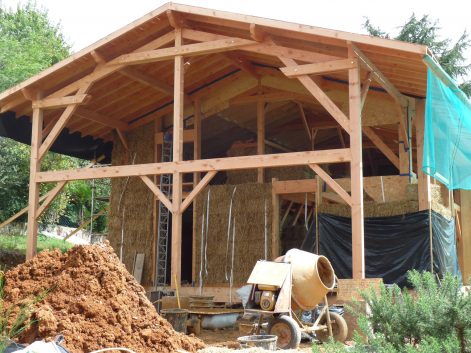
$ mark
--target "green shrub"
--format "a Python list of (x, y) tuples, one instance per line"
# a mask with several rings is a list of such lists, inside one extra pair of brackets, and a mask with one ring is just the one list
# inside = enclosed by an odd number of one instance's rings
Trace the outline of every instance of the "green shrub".
[[(471, 297), (461, 291), (461, 284), (458, 278), (448, 274), (438, 284), (434, 275), (427, 272), (420, 273), (416, 271), (410, 271), (408, 277), (414, 291), (402, 290), (396, 285), (388, 288), (382, 284), (378, 293), (372, 288), (368, 291), (361, 292), (361, 296), (369, 308), (369, 315), (362, 312), (362, 305), (356, 302), (350, 310), (358, 317), (359, 332), (355, 332), (354, 337), (355, 345), (348, 351), (360, 353), (372, 352), (385, 353), (412, 352), (435, 353), (463, 353), (471, 351), (469, 340), (471, 336)], [(337, 344), (330, 343), (321, 348), (325, 352), (336, 352), (345, 351), (345, 347), (341, 347)], [(312, 351), (320, 351), (320, 348), (315, 346)]]

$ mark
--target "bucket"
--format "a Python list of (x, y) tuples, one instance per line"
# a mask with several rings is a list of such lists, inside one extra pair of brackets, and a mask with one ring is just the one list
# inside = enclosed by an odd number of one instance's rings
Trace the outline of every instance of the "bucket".
[(242, 336), (237, 339), (240, 344), (242, 348), (259, 347), (266, 350), (270, 350), (275, 351), (277, 348), (277, 335), (251, 335), (249, 336)]
[(292, 300), (297, 307), (306, 311), (312, 310), (323, 300), (325, 295), (334, 288), (335, 282), (335, 274), (331, 264), (326, 257), (317, 255), (297, 249), (290, 249), (284, 257), (284, 262), (291, 263), (292, 269)]
[(160, 313), (173, 327), (175, 331), (181, 332), (186, 334), (186, 324), (188, 317), (188, 310), (180, 309), (162, 309)]

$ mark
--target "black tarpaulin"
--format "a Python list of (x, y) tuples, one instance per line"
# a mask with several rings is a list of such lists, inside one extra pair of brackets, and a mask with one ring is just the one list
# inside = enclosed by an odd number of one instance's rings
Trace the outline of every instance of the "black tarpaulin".
[[(94, 139), (91, 137), (82, 137), (78, 132), (70, 134), (68, 129), (63, 129), (55, 142), (51, 147), (51, 151), (87, 160), (91, 160), (104, 154), (105, 158), (101, 163), (111, 163), (112, 142), (106, 142), (101, 139)], [(16, 118), (14, 113), (10, 112), (0, 114), (0, 136), (7, 137), (22, 143), (31, 144), (31, 134), (32, 126), (29, 118), (25, 116), (24, 117)]]
[[(385, 217), (365, 218), (365, 274), (367, 278), (383, 278), (384, 283), (395, 283), (401, 286), (407, 285), (407, 271), (414, 269), (421, 271), (430, 271), (430, 247), (429, 214), (428, 210), (415, 213), (391, 217)], [(339, 278), (351, 278), (352, 274), (351, 263), (351, 219), (327, 214), (318, 214), (319, 234), (319, 252), (329, 258)], [(433, 211), (432, 212), (433, 247), (434, 271), (440, 275), (448, 272), (460, 276), (457, 257), (454, 222)], [(305, 242), (305, 250), (315, 251), (315, 241)], [(309, 236), (312, 241), (315, 237)]]

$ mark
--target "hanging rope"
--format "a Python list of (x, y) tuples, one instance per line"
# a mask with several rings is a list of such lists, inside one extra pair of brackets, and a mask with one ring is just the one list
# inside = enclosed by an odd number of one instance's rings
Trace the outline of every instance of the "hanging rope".
[(232, 213), (233, 201), (237, 186), (234, 186), (231, 196), (229, 208), (228, 224), (227, 235), (226, 245), (225, 266), (225, 280), (229, 282), (228, 265), (229, 250), (229, 246), (231, 239), (231, 233)]

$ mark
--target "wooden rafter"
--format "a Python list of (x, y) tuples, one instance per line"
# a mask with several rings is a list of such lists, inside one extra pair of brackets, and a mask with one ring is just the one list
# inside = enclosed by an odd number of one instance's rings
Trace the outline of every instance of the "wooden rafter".
[(183, 213), (189, 206), (193, 201), (196, 196), (205, 188), (217, 173), (217, 171), (210, 171), (205, 175), (197, 185), (184, 200), (181, 205), (180, 212)]
[(351, 158), (349, 149), (332, 149), (334, 150), (311, 151), (274, 154), (244, 156), (198, 160), (194, 161), (169, 162), (161, 163), (153, 163), (138, 165), (116, 166), (109, 166), (87, 170), (81, 169), (58, 171), (47, 171), (37, 173), (36, 182), (55, 182), (65, 180), (80, 180), (100, 178), (154, 175), (169, 174), (177, 170), (181, 173), (206, 172), (213, 170), (221, 171), (227, 170), (255, 169), (260, 167), (267, 168), (302, 165), (313, 163), (321, 164), (328, 163), (338, 163), (349, 162)]
[(333, 179), (317, 164), (310, 164), (309, 167), (321, 178), (343, 199), (347, 204), (351, 206), (352, 204), (351, 196)]

